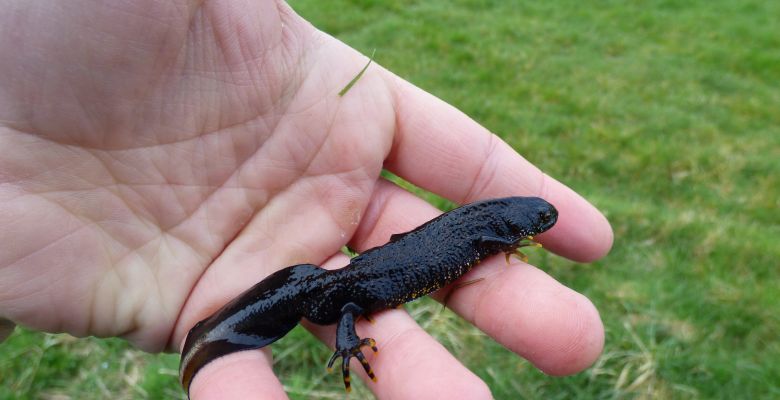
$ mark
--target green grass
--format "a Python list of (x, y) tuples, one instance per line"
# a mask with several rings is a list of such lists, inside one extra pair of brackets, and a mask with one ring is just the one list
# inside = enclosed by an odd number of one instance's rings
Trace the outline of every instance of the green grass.
[[(581, 374), (561, 379), (545, 376), (429, 300), (408, 308), (421, 322), (489, 385), (497, 399), (618, 398), (780, 398), (780, 243), (780, 24), (780, 3), (764, 1), (603, 1), (587, 3), (563, 0), (544, 2), (471, 1), (333, 1), (295, 0), (293, 7), (317, 26), (369, 55), (374, 48), (377, 62), (465, 111), (511, 144), (527, 158), (587, 197), (608, 215), (617, 235), (613, 251), (606, 259), (583, 267), (543, 252), (533, 252), (531, 261), (595, 301), (606, 326), (606, 349), (597, 364)], [(121, 341), (80, 340), (19, 331), (0, 347), (0, 398), (51, 398), (60, 395), (76, 398), (175, 398), (177, 357), (148, 355), (131, 350)], [(330, 352), (299, 328), (274, 348), (278, 371), (293, 398), (344, 398), (338, 378), (325, 375), (323, 365)], [(357, 399), (370, 392), (359, 386)]]

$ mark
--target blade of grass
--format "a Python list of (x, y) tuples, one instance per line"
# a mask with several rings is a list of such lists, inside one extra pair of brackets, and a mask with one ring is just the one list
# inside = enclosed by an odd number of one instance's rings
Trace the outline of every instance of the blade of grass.
[(337, 94), (341, 97), (346, 94), (362, 76), (372, 62), (376, 51), (376, 49), (374, 49), (367, 63), (355, 77)]

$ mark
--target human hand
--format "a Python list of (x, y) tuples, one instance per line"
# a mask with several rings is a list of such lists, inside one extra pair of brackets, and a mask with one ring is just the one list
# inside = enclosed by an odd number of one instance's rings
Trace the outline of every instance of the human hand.
[[(267, 0), (240, 4), (231, 1), (106, 3), (86, 0), (57, 3), (25, 0), (7, 4), (0, 16), (0, 49), (11, 56), (0, 58), (0, 258), (0, 316), (34, 328), (83, 335), (122, 336), (146, 351), (178, 349), (191, 325), (276, 269), (303, 262), (339, 267), (348, 262), (338, 250), (346, 243), (358, 251), (384, 243), (391, 233), (403, 232), (437, 215), (436, 208), (379, 177), (382, 168), (458, 203), (509, 195), (540, 195), (559, 210), (559, 224), (540, 238), (547, 248), (572, 260), (591, 261), (608, 252), (613, 235), (604, 217), (577, 194), (532, 166), (499, 139), (455, 109), (373, 64), (344, 98), (336, 95), (367, 61), (365, 57), (307, 24), (284, 4)], [(589, 301), (528, 264), (506, 269), (503, 260), (490, 260), (471, 273), (486, 280), (453, 293), (447, 306), (549, 374), (569, 374), (589, 366), (602, 350), (603, 330), (598, 314)], [(381, 356), (369, 359), (380, 381), (369, 387), (382, 398), (489, 397), (489, 389), (401, 310), (378, 314), (375, 325), (359, 327), (362, 336), (377, 338)], [(270, 352), (266, 349), (227, 356), (202, 369), (190, 389), (193, 398), (282, 398), (285, 393), (271, 369)], [(333, 327), (307, 326), (332, 345)]]

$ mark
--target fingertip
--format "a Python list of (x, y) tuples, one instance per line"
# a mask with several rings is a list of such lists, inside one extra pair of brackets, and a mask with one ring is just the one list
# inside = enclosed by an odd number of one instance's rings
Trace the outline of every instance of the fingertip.
[(570, 318), (559, 326), (560, 330), (565, 330), (566, 334), (562, 336), (560, 341), (551, 343), (556, 347), (549, 351), (546, 356), (534, 360), (534, 365), (546, 374), (554, 376), (564, 376), (578, 373), (592, 366), (598, 359), (602, 353), (604, 346), (604, 328), (598, 311), (593, 303), (585, 296), (572, 291), (573, 302), (570, 306)]
[(602, 351), (604, 343), (604, 330), (599, 313), (589, 299), (556, 281), (546, 273), (528, 264), (517, 263), (509, 268), (503, 265), (503, 260), (492, 259), (485, 262), (476, 273), (486, 277), (482, 285), (472, 285), (460, 290), (452, 296), (449, 306), (506, 347), (530, 361), (536, 367), (547, 374), (556, 376), (572, 374), (584, 370), (597, 360)]
[(558, 211), (558, 221), (553, 228), (538, 237), (543, 242), (545, 248), (557, 254), (578, 262), (592, 262), (605, 256), (611, 249), (614, 238), (613, 232), (610, 224), (606, 217), (597, 208), (571, 189), (552, 178), (547, 177), (551, 182), (548, 186), (548, 192), (544, 197), (554, 205)]
[(194, 378), (190, 387), (189, 397), (193, 400), (229, 399), (286, 399), (287, 395), (278, 379), (274, 374), (271, 367), (271, 356), (267, 350), (249, 350), (235, 353), (216, 359), (202, 368)]

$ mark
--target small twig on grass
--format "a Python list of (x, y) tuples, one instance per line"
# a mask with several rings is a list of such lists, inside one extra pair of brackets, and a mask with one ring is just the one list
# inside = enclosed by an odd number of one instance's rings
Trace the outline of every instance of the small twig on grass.
[(372, 62), (376, 51), (376, 49), (374, 49), (367, 63), (359, 73), (337, 94), (342, 97), (348, 91), (352, 88), (352, 87), (362, 76)]

